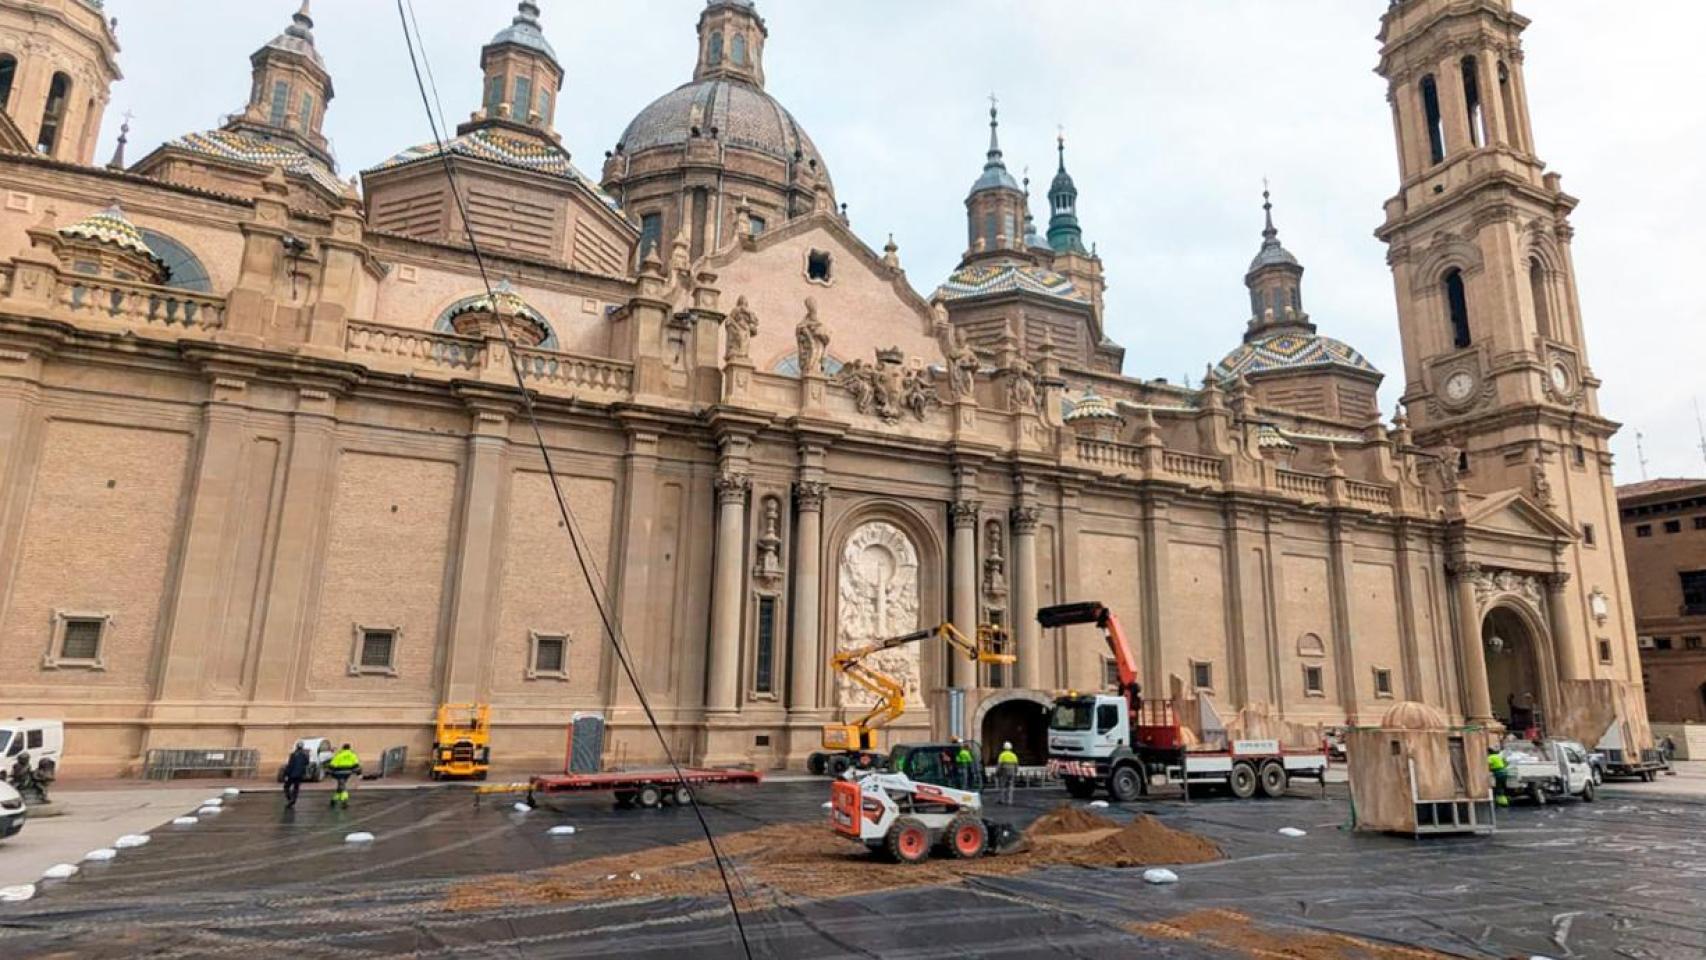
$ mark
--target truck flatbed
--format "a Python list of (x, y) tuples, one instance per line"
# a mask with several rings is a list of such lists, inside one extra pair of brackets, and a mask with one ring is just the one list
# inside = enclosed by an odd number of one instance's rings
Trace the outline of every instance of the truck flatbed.
[(759, 784), (764, 776), (758, 771), (724, 768), (706, 769), (682, 768), (679, 775), (673, 770), (665, 768), (592, 773), (536, 775), (528, 783), (528, 796), (612, 791), (619, 806), (653, 807), (668, 803), (685, 804), (688, 800), (686, 788), (717, 784)]

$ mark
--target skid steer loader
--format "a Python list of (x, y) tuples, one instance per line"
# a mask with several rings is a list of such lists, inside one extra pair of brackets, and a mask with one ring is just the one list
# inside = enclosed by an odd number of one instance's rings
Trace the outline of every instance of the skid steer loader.
[(831, 824), (834, 831), (902, 864), (917, 864), (926, 861), (935, 849), (951, 858), (964, 860), (1015, 852), (1023, 846), (1023, 835), (1010, 825), (982, 817), (982, 796), (974, 791), (917, 782), (902, 773), (852, 772), (831, 784)]

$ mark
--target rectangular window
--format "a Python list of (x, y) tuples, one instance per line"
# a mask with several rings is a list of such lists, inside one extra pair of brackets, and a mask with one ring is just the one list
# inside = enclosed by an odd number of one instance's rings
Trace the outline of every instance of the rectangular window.
[(371, 675), (396, 676), (395, 655), (400, 629), (394, 626), (372, 626), (357, 624), (353, 627), (354, 638), (348, 671), (351, 676)]
[(1653, 648), (1658, 651), (1669, 651), (1673, 649), (1673, 642), (1671, 637), (1653, 637)]
[(1605, 638), (1599, 638), (1597, 642), (1598, 660), (1603, 665), (1612, 665), (1613, 659), (1612, 646), (1610, 640)]
[(1422, 78), (1420, 87), (1429, 141), (1431, 162), (1436, 165), (1444, 161), (1446, 148), (1445, 132), (1436, 80), (1431, 74)]
[(1684, 649), (1691, 651), (1698, 651), (1703, 648), (1702, 637), (1698, 636), (1688, 636), (1684, 638)]
[(532, 81), (530, 77), (524, 76), (518, 76), (515, 81), (512, 103), (512, 116), (517, 120), (526, 121), (533, 102), (532, 95)]
[(298, 120), (299, 129), (305, 134), (311, 132), (314, 107), (314, 97), (310, 94), (304, 94), (301, 101), (301, 108)]
[(289, 106), (289, 83), (283, 79), (274, 82), (271, 104), (270, 124), (277, 127), (283, 127), (286, 122)]
[(1390, 669), (1380, 668), (1374, 668), (1374, 685), (1375, 693), (1378, 698), (1393, 698), (1393, 688), (1392, 673)]
[(1586, 454), (1585, 449), (1582, 445), (1578, 444), (1574, 446), (1573, 458), (1575, 466), (1585, 466), (1586, 460)]
[(1324, 696), (1324, 672), (1322, 667), (1313, 665), (1307, 665), (1303, 666), (1304, 688), (1306, 696), (1317, 697)]
[(551, 93), (546, 89), (542, 88), (538, 91), (537, 100), (536, 111), (541, 119), (549, 121), (551, 117)]
[(26, 731), (25, 746), (26, 750), (38, 750), (43, 748), (45, 740), (43, 731), (39, 729), (34, 729)]
[(775, 597), (764, 596), (758, 600), (757, 630), (753, 689), (757, 694), (770, 694), (774, 692), (774, 662), (777, 610), (777, 601)]
[(93, 661), (99, 657), (101, 637), (104, 627), (104, 621), (96, 619), (68, 619), (65, 623), (59, 659), (75, 661)]
[(1193, 684), (1196, 689), (1211, 691), (1213, 687), (1213, 681), (1212, 664), (1207, 662), (1191, 662)]
[(1119, 688), (1119, 674), (1117, 664), (1114, 659), (1104, 657), (1103, 662), (1103, 686), (1106, 691), (1117, 692)]
[(1668, 534), (1673, 534), (1681, 532), (1681, 524), (1680, 520), (1670, 520), (1664, 522), (1664, 531)]
[(662, 213), (648, 213), (641, 217), (639, 253), (642, 260), (661, 243), (663, 224)]
[(559, 636), (542, 636), (535, 639), (534, 669), (537, 674), (560, 674), (566, 671), (566, 638)]
[(1637, 538), (1646, 538), (1652, 536), (1652, 528), (1650, 524), (1641, 524), (1636, 526), (1635, 530)]
[(1582, 529), (1582, 536), (1584, 544), (1588, 546), (1592, 546), (1596, 545), (1596, 531), (1593, 523), (1584, 523)]
[(759, 217), (753, 216), (749, 217), (750, 231), (750, 235), (754, 237), (759, 237), (764, 233), (767, 226), (766, 219)]
[(505, 77), (501, 75), (495, 75), (487, 78), (485, 94), (485, 110), (488, 116), (496, 116), (498, 107), (501, 103), (505, 86)]
[(1706, 516), (1697, 516), (1693, 518), (1693, 529), (1698, 530), (1706, 530)]
[(1688, 615), (1697, 615), (1706, 614), (1706, 571), (1682, 571), (1679, 575), (1684, 604), (1684, 612)]

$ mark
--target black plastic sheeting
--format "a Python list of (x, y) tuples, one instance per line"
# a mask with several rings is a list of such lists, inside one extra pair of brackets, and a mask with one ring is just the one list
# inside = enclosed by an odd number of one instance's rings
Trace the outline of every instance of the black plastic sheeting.
[[(1420, 841), (1345, 832), (1345, 800), (1164, 802), (1129, 806), (1221, 842), (1228, 860), (1177, 868), (1180, 884), (1146, 885), (1139, 870), (1050, 869), (1013, 877), (982, 877), (956, 887), (911, 889), (799, 904), (744, 916), (755, 956), (781, 958), (1115, 957), (1206, 958), (1241, 956), (1197, 941), (1146, 938), (1124, 927), (1209, 908), (1236, 910), (1264, 924), (1426, 947), (1465, 957), (1613, 957), (1666, 960), (1706, 957), (1706, 805), (1669, 799), (1615, 800), (1603, 795), (1599, 803), (1511, 809), (1495, 838)], [(451, 914), (442, 907), (447, 889), (486, 874), (527, 871), (699, 837), (689, 810), (618, 811), (590, 796), (520, 815), (507, 797), (474, 800), (465, 789), (357, 792), (349, 811), (327, 809), (323, 793), (305, 792), (297, 811), (283, 811), (277, 795), (249, 794), (193, 827), (161, 826), (150, 843), (61, 883), (45, 884), (35, 901), (0, 907), (0, 956), (159, 957), (245, 954), (348, 958), (400, 956), (635, 958), (710, 960), (742, 957), (725, 901), (657, 897), (608, 903), (538, 904)], [(823, 817), (824, 783), (705, 789), (706, 814), (718, 833)], [(1023, 824), (1065, 799), (1055, 790), (1024, 791), (1016, 808), (991, 807), (991, 815)], [(377, 835), (370, 845), (343, 842), (354, 830)], [(547, 836), (558, 822), (577, 826), (574, 837)], [(1277, 835), (1284, 825), (1307, 829), (1304, 839)]]

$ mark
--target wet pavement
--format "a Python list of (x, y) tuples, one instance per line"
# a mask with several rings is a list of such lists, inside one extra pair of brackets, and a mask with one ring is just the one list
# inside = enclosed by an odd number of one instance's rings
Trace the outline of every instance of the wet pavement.
[[(1267, 924), (1423, 947), (1463, 957), (1616, 957), (1664, 960), (1706, 957), (1706, 804), (1676, 798), (1621, 799), (1511, 809), (1492, 841), (1449, 839), (1424, 842), (1343, 831), (1348, 804), (1306, 792), (1279, 802), (1173, 801), (1104, 810), (1119, 820), (1141, 811), (1220, 842), (1227, 860), (1175, 869), (1182, 882), (1164, 888), (1143, 883), (1140, 871), (1057, 867), (1017, 876), (979, 876), (957, 886), (890, 891), (742, 913), (755, 957), (1247, 957), (1203, 940), (1134, 933), (1131, 926), (1206, 910), (1234, 910)], [(640, 896), (616, 902), (532, 903), (454, 912), (445, 907), (448, 890), (487, 875), (529, 871), (699, 838), (697, 822), (688, 810), (620, 811), (591, 797), (564, 801), (560, 809), (515, 813), (511, 796), (476, 800), (465, 789), (357, 793), (349, 811), (330, 809), (309, 793), (295, 811), (283, 811), (275, 793), (245, 795), (192, 827), (158, 827), (151, 843), (65, 881), (45, 883), (34, 901), (0, 906), (0, 957), (186, 957), (261, 953), (330, 958), (417, 956), (638, 958), (714, 960), (744, 956), (724, 900)], [(718, 833), (822, 817), (823, 783), (704, 790), (704, 814)], [(990, 814), (1022, 825), (1063, 800), (1059, 791), (1036, 789)], [(372, 844), (344, 843), (356, 830), (375, 834)], [(577, 827), (573, 837), (548, 836), (558, 823)], [(1309, 831), (1297, 840), (1275, 832), (1286, 825)]]

